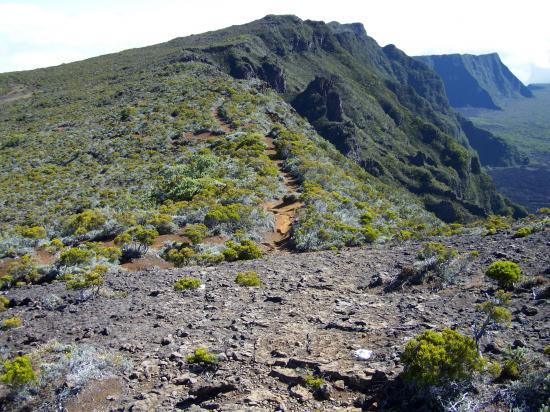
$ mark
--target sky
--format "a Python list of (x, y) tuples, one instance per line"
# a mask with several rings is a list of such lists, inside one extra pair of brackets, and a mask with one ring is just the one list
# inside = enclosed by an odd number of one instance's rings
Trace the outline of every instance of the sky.
[(294, 14), (303, 19), (363, 23), (369, 35), (381, 45), (392, 43), (410, 55), (457, 53), (477, 54), (498, 52), (506, 65), (525, 83), (550, 82), (550, 0), (329, 0), (198, 0), (92, 0), (0, 0), (0, 72), (30, 69), (60, 64), (126, 49), (164, 42), (173, 38), (217, 29), (258, 19), (268, 14)]

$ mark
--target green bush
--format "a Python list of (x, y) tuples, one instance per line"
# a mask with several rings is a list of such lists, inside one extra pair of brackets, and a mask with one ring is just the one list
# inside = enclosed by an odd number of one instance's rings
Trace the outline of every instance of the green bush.
[(192, 277), (187, 276), (175, 282), (174, 287), (175, 290), (180, 291), (192, 289), (197, 289), (200, 287), (201, 283), (200, 279)]
[(513, 238), (522, 238), (532, 234), (532, 229), (528, 227), (520, 227), (522, 228), (518, 228), (514, 234)]
[(485, 235), (492, 235), (496, 234), (499, 229), (506, 229), (510, 227), (510, 219), (506, 217), (495, 215), (490, 215), (483, 223), (484, 228), (485, 227), (486, 231)]
[(58, 263), (62, 266), (66, 266), (68, 267), (73, 266), (84, 265), (90, 263), (94, 255), (93, 251), (75, 247), (71, 248), (61, 252)]
[(32, 382), (36, 381), (36, 376), (29, 357), (25, 355), (16, 357), (12, 360), (6, 360), (3, 364), (3, 372), (0, 376), (0, 380), (7, 385), (13, 387), (21, 386)]
[(79, 235), (84, 234), (90, 231), (99, 229), (106, 223), (107, 219), (100, 211), (96, 210), (91, 210), (89, 209), (82, 212), (68, 217), (65, 222), (65, 233), (69, 235)]
[(7, 274), (10, 278), (9, 283), (25, 282), (30, 283), (36, 282), (40, 277), (38, 270), (32, 258), (28, 255), (25, 255), (9, 263), (6, 270)]
[(410, 239), (413, 235), (413, 233), (411, 231), (407, 230), (400, 230), (396, 235), (396, 239), (400, 241), (404, 241)]
[(450, 260), (457, 256), (457, 251), (439, 242), (428, 242), (424, 243), (418, 253), (418, 258), (425, 260), (436, 256), (438, 262), (442, 263)]
[(147, 220), (147, 224), (152, 226), (156, 229), (159, 234), (167, 234), (172, 233), (174, 229), (174, 225), (172, 222), (172, 217), (169, 215), (160, 213), (152, 216)]
[(183, 231), (182, 234), (186, 237), (194, 244), (198, 244), (202, 242), (207, 236), (208, 228), (203, 224), (191, 224), (186, 226)]
[(186, 247), (182, 247), (180, 248), (171, 248), (164, 254), (164, 258), (168, 261), (172, 262), (178, 267), (186, 266), (190, 264), (194, 258), (196, 253), (192, 248)]
[(0, 296), (0, 312), (2, 312), (6, 310), (10, 302), (10, 299), (5, 296), (1, 295)]
[(193, 354), (187, 356), (186, 361), (190, 364), (195, 364), (214, 365), (218, 363), (219, 359), (215, 355), (211, 354), (204, 348), (197, 348)]
[(107, 273), (108, 269), (107, 265), (97, 265), (90, 270), (80, 274), (76, 275), (65, 275), (66, 285), (67, 289), (82, 289), (96, 287), (98, 290), (100, 286), (104, 284), (104, 280), (103, 276)]
[(500, 287), (505, 288), (509, 288), (511, 287), (520, 280), (522, 274), (521, 269), (518, 264), (510, 261), (496, 261), (491, 264), (486, 271), (486, 276), (487, 276), (497, 281)]
[(259, 259), (262, 255), (262, 251), (253, 241), (244, 239), (238, 244), (232, 241), (227, 241), (225, 244), (227, 248), (223, 250), (223, 254), (226, 261), (245, 260)]
[(38, 240), (36, 239), (44, 239), (48, 236), (44, 227), (38, 226), (26, 227), (22, 226), (17, 228), (17, 232), (22, 236), (26, 238)]
[(4, 330), (16, 328), (21, 326), (23, 322), (22, 323), (22, 319), (16, 316), (17, 317), (14, 317), (8, 318), (2, 321), (2, 329)]
[(261, 285), (261, 282), (257, 272), (253, 271), (248, 271), (244, 272), (241, 272), (237, 273), (235, 280), (236, 283), (241, 286), (250, 287), (257, 287)]
[(445, 329), (441, 332), (428, 330), (406, 343), (401, 359), (405, 366), (403, 375), (406, 381), (412, 382), (420, 387), (437, 386), (443, 386), (453, 381), (465, 380), (472, 377), (473, 372), (483, 370), (483, 361), (476, 349), (475, 342), (470, 338), (450, 329)]
[(317, 377), (309, 374), (304, 377), (304, 384), (312, 388), (317, 389), (323, 384), (326, 383), (324, 379), (320, 377)]
[(149, 247), (153, 244), (155, 239), (159, 236), (158, 232), (154, 229), (149, 229), (142, 226), (136, 226), (127, 230), (121, 234), (115, 237), (114, 241), (115, 245), (121, 247), (123, 258), (126, 260), (130, 259), (134, 257), (139, 257), (147, 253)]
[(512, 359), (506, 359), (503, 363), (501, 372), (499, 378), (503, 380), (515, 380), (519, 379), (520, 375), (520, 369), (518, 364), (516, 360)]

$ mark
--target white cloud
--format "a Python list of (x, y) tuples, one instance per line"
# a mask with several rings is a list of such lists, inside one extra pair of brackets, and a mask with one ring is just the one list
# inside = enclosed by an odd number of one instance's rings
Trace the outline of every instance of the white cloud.
[(527, 82), (533, 65), (542, 68), (550, 68), (550, 26), (546, 21), (550, 11), (550, 4), (539, 0), (525, 0), (521, 2), (506, 0), (464, 0), (457, 2), (434, 0), (343, 0), (326, 2), (306, 0), (268, 0), (264, 1), (238, 0), (201, 0), (114, 1), (99, 0), (92, 2), (32, 1), (24, 3), (0, 2), (0, 71), (27, 69), (46, 66), (129, 48), (162, 42), (175, 37), (212, 30), (257, 19), (267, 14), (295, 14), (301, 17), (329, 21), (353, 22), (359, 21), (365, 24), (368, 33), (381, 44), (394, 43), (410, 55), (433, 53), (480, 53), (497, 51), (514, 72)]

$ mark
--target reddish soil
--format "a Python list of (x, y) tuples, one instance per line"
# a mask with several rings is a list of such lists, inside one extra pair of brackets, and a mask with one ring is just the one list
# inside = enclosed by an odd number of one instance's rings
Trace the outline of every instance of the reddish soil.
[(42, 265), (47, 266), (52, 264), (55, 260), (55, 254), (51, 254), (46, 251), (42, 249), (40, 249), (36, 251), (36, 255), (34, 259), (38, 265)]
[(273, 138), (267, 136), (263, 138), (267, 146), (265, 153), (269, 156), (271, 160), (275, 162), (283, 179), (283, 183), (287, 189), (285, 195), (273, 201), (264, 204), (264, 208), (274, 214), (275, 218), (275, 231), (264, 235), (263, 244), (270, 250), (277, 250), (286, 249), (291, 227), (295, 217), (296, 210), (303, 206), (298, 200), (288, 200), (284, 197), (294, 192), (299, 188), (299, 184), (293, 176), (283, 170), (283, 160), (279, 159), (278, 157)]
[(130, 262), (125, 263), (120, 266), (130, 271), (138, 271), (143, 270), (154, 267), (162, 269), (172, 268), (175, 267), (173, 263), (166, 261), (158, 256), (154, 254), (147, 254), (139, 259), (135, 259)]
[(83, 411), (106, 412), (112, 410), (112, 400), (114, 400), (125, 392), (125, 387), (120, 378), (112, 378), (104, 380), (96, 381), (89, 385), (74, 398), (70, 399), (66, 406), (67, 412), (79, 412)]

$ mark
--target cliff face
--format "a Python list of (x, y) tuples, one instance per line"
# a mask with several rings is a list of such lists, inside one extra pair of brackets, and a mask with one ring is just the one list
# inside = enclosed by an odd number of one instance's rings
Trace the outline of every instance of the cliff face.
[(447, 100), (444, 83), (429, 66), (408, 56), (393, 45), (382, 48), (368, 35), (361, 24), (346, 24), (303, 21), (293, 16), (268, 16), (260, 20), (214, 32), (174, 40), (162, 46), (179, 55), (176, 59), (197, 59), (210, 62), (237, 78), (260, 78), (284, 96), (298, 112), (309, 120), (319, 133), (370, 173), (405, 188), (423, 198), (425, 205), (443, 219), (448, 221), (510, 210), (510, 204), (496, 192), (490, 178), (477, 167), (479, 161)]
[(445, 85), (445, 89), (450, 103), (453, 107), (476, 107), (499, 110), (501, 100), (507, 98), (533, 97), (532, 93), (502, 62), (496, 53), (477, 56), (467, 54), (463, 55), (458, 54), (421, 56), (415, 58), (428, 65), (436, 71), (442, 79)]

